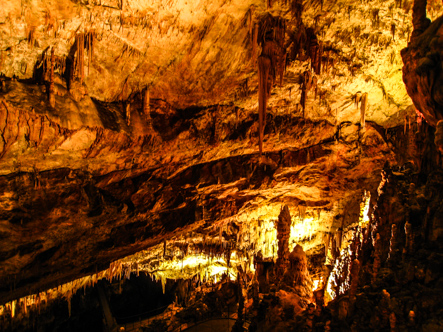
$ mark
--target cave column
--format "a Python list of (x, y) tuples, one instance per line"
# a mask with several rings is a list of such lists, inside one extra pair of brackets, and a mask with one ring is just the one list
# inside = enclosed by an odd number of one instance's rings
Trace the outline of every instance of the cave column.
[(414, 0), (412, 16), (412, 20), (414, 31), (413, 29), (411, 40), (424, 32), (429, 26), (431, 22), (429, 18), (426, 17), (426, 12), (427, 0)]
[(283, 275), (287, 269), (289, 258), (289, 241), (291, 220), (291, 216), (288, 208), (285, 204), (282, 208), (278, 217), (277, 230), (278, 249), (277, 268), (277, 275)]

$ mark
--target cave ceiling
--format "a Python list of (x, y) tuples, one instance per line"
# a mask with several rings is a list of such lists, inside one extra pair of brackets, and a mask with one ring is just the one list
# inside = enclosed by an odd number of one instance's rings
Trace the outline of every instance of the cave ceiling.
[[(400, 50), (406, 47), (412, 28), (411, 1), (304, 1), (301, 19), (323, 45), (323, 69), (316, 77), (317, 85), (308, 91), (304, 111), (300, 99), (304, 72), (311, 68), (307, 51), (291, 57), (295, 37), (301, 28), (291, 1), (221, 0), (209, 1), (161, 0), (21, 0), (5, 0), (0, 9), (0, 71), (2, 75), (0, 98), (0, 304), (109, 267), (110, 262), (156, 246), (158, 252), (167, 241), (205, 242), (216, 237), (219, 241), (256, 245), (273, 257), (269, 250), (260, 247), (260, 236), (245, 233), (246, 228), (254, 229), (276, 219), (283, 204), (288, 204), (295, 225), (301, 225), (295, 237), (311, 255), (322, 250), (324, 234), (357, 221), (364, 192), (376, 193), (383, 164), (406, 160), (392, 136), (417, 114), (403, 82)], [(286, 68), (283, 80), (273, 85), (268, 102), (262, 154), (258, 151), (258, 55), (262, 49), (254, 40), (255, 31), (271, 15), (285, 21)], [(85, 54), (79, 64), (83, 73), (75, 80), (68, 79), (67, 67), (78, 62), (78, 39)], [(56, 65), (53, 79), (54, 105), (48, 101), (48, 67), (52, 49)], [(364, 122), (356, 97), (366, 93), (367, 99)], [(433, 1), (428, 7), (428, 16), (434, 19), (442, 6)]]

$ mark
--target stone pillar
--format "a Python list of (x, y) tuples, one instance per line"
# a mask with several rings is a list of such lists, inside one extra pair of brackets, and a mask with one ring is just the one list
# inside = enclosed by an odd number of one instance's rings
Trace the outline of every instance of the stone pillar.
[(277, 230), (278, 247), (277, 270), (277, 275), (283, 275), (287, 267), (289, 259), (289, 240), (290, 232), (291, 218), (289, 210), (285, 204), (282, 208), (278, 217)]
[(429, 18), (426, 17), (426, 12), (427, 0), (414, 0), (412, 17), (412, 21), (414, 30), (412, 34), (411, 40), (416, 37), (423, 33), (429, 26), (431, 22)]

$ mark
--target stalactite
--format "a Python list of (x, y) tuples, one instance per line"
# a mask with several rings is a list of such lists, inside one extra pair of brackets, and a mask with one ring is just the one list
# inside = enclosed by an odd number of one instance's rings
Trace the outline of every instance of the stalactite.
[(89, 31), (86, 35), (87, 40), (88, 52), (88, 76), (90, 72), (90, 66), (93, 61), (94, 50), (95, 38), (95, 31)]
[(396, 27), (395, 23), (392, 23), (391, 25), (391, 29), (392, 39), (395, 40), (395, 35)]
[(323, 50), (323, 43), (320, 42), (317, 49), (315, 61), (315, 65), (314, 70), (317, 75), (320, 75), (321, 73), (322, 64)]
[(55, 106), (55, 101), (54, 82), (54, 65), (55, 61), (54, 48), (51, 48), (50, 68), (50, 72), (49, 89), (49, 102), (50, 106), (54, 108)]
[(166, 278), (162, 273), (161, 278), (161, 282), (163, 294), (165, 294)]
[(361, 92), (357, 92), (354, 96), (354, 102), (355, 106), (357, 109), (358, 111), (359, 107), (359, 104), (361, 100), (362, 96)]
[(84, 76), (84, 33), (80, 33), (76, 35), (77, 53), (75, 69), (78, 71), (76, 76), (80, 78), (80, 82), (81, 86), (83, 84)]
[(291, 7), (291, 11), (293, 16), (296, 20), (297, 24), (297, 26), (300, 26), (302, 14), (303, 12), (303, 1), (301, 0), (292, 0)]
[(263, 140), (264, 130), (266, 118), (266, 113), (267, 101), (269, 94), (268, 88), (268, 84), (269, 76), (271, 68), (271, 60), (268, 56), (261, 55), (258, 60), (259, 66), (259, 150), (261, 154), (263, 150)]
[(252, 58), (254, 62), (257, 55), (257, 51), (258, 27), (258, 23), (254, 24), (253, 38), (252, 45)]
[(318, 92), (318, 81), (317, 76), (313, 76), (312, 79), (312, 85), (314, 89), (314, 100), (316, 100)]
[(302, 117), (305, 118), (306, 101), (307, 95), (307, 88), (305, 83), (303, 81), (302, 86), (302, 88), (300, 102), (301, 107), (303, 112)]
[(367, 98), (368, 94), (367, 93), (363, 93), (361, 97), (361, 106), (360, 110), (361, 120), (361, 128), (365, 128), (365, 115), (367, 108)]
[(33, 25), (29, 30), (29, 31), (27, 35), (28, 45), (32, 50), (35, 44), (35, 28)]
[(259, 149), (261, 155), (263, 148), (263, 139), (266, 116), (267, 99), (269, 97), (272, 86), (275, 82), (276, 76), (278, 73), (280, 76), (280, 83), (282, 83), (286, 60), (286, 52), (284, 47), (286, 28), (286, 21), (280, 17), (274, 17), (269, 14), (264, 16), (260, 22), (258, 34), (258, 42), (262, 47), (262, 53), (258, 59), (259, 73)]
[(379, 14), (380, 9), (376, 8), (372, 10), (372, 27), (374, 28), (378, 28), (379, 26), (380, 21)]

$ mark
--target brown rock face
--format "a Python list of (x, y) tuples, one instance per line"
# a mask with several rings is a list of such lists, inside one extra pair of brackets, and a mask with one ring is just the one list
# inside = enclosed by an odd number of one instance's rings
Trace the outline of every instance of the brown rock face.
[[(441, 17), (429, 25), (429, 21), (423, 14), (423, 10), (422, 6), (414, 5), (414, 15), (413, 17), (414, 29), (411, 40), (407, 48), (403, 49), (401, 53), (404, 64), (403, 71), (403, 79), (408, 93), (412, 99), (416, 108), (422, 113), (429, 124), (435, 127), (438, 121), (443, 119), (443, 77), (441, 56), (443, 53), (443, 18)], [(421, 13), (415, 13), (416, 10)], [(424, 8), (424, 15), (426, 12)]]
[(440, 121), (437, 123), (435, 135), (435, 139), (434, 141), (438, 149), (443, 153), (443, 121)]

